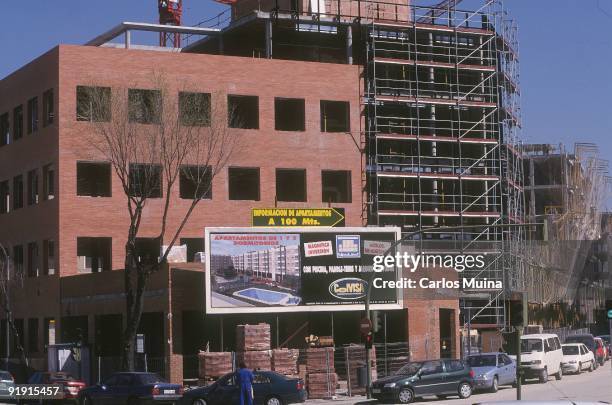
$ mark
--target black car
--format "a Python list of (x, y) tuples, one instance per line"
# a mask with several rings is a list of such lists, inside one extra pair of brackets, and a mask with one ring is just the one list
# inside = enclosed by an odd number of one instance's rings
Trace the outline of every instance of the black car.
[(471, 396), (474, 384), (474, 373), (468, 364), (460, 360), (430, 360), (432, 361), (414, 362), (406, 364), (393, 375), (376, 380), (372, 385), (372, 396), (380, 402), (398, 402), (403, 404), (412, 402), (415, 398), (424, 396), (435, 395), (441, 398), (448, 396), (457, 395), (463, 399)]
[[(306, 401), (306, 393), (302, 379), (292, 378), (270, 371), (255, 371), (253, 384), (254, 400), (254, 405), (285, 405), (295, 403), (300, 403)], [(218, 405), (239, 404), (240, 393), (236, 381), (235, 374), (231, 373), (222, 377), (214, 383), (208, 386), (186, 391), (182, 400), (182, 405)]]
[(184, 389), (181, 385), (168, 383), (158, 375), (154, 373), (140, 372), (122, 372), (113, 374), (101, 384), (82, 389), (79, 393), (79, 401), (81, 405), (109, 405), (124, 404), (131, 405), (154, 404), (174, 404), (180, 400)]

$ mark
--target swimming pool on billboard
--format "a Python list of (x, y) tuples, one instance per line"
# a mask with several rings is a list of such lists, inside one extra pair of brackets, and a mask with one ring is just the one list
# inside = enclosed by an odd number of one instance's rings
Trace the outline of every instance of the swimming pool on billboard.
[(301, 302), (301, 298), (288, 293), (269, 290), (260, 288), (250, 287), (233, 293), (234, 296), (247, 299), (256, 302), (268, 305), (293, 306), (297, 305)]

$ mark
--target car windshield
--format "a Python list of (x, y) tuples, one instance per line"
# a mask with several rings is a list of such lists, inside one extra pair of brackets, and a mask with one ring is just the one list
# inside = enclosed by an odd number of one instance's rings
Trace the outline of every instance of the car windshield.
[(12, 380), (10, 373), (4, 371), (0, 371), (0, 380)]
[(494, 355), (480, 355), (478, 356), (470, 356), (468, 359), (468, 364), (472, 367), (495, 367), (496, 365), (496, 356)]
[(521, 342), (521, 353), (542, 352), (543, 350), (542, 343), (542, 339), (522, 339)]
[(564, 355), (577, 355), (579, 354), (579, 350), (578, 346), (562, 346), (562, 350)]
[(416, 362), (414, 363), (409, 363), (400, 368), (395, 374), (398, 375), (413, 375), (417, 373), (420, 368), (421, 368), (423, 363), (420, 363)]
[(160, 383), (166, 383), (166, 380), (165, 380), (158, 375), (156, 374), (150, 373), (152, 374), (142, 374), (138, 377), (141, 383), (141, 384), (146, 385)]

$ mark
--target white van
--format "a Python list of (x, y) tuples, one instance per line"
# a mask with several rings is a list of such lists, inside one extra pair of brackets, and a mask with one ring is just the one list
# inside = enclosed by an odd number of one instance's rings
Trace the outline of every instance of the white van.
[(530, 378), (538, 378), (541, 383), (548, 382), (548, 375), (555, 375), (557, 380), (561, 380), (563, 372), (562, 368), (563, 358), (562, 346), (558, 337), (556, 334), (530, 334), (521, 336), (521, 362), (520, 366), (523, 373), (523, 379)]

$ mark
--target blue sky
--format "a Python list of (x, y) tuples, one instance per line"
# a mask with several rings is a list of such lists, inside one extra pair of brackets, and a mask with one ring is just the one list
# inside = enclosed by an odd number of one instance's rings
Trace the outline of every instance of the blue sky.
[[(523, 139), (530, 143), (564, 143), (570, 147), (575, 142), (593, 142), (598, 144), (604, 157), (612, 155), (612, 112), (610, 108), (612, 93), (612, 0), (506, 0), (505, 6), (519, 24), (520, 38), (523, 127)], [(81, 44), (122, 21), (157, 22), (156, 0), (67, 0), (59, 1), (37, 0), (19, 0), (11, 3), (0, 25), (0, 77), (3, 77), (59, 43)], [(185, 0), (184, 24), (192, 25), (214, 15), (223, 10), (223, 6), (210, 0)], [(478, 0), (465, 0), (466, 8), (474, 5)]]

